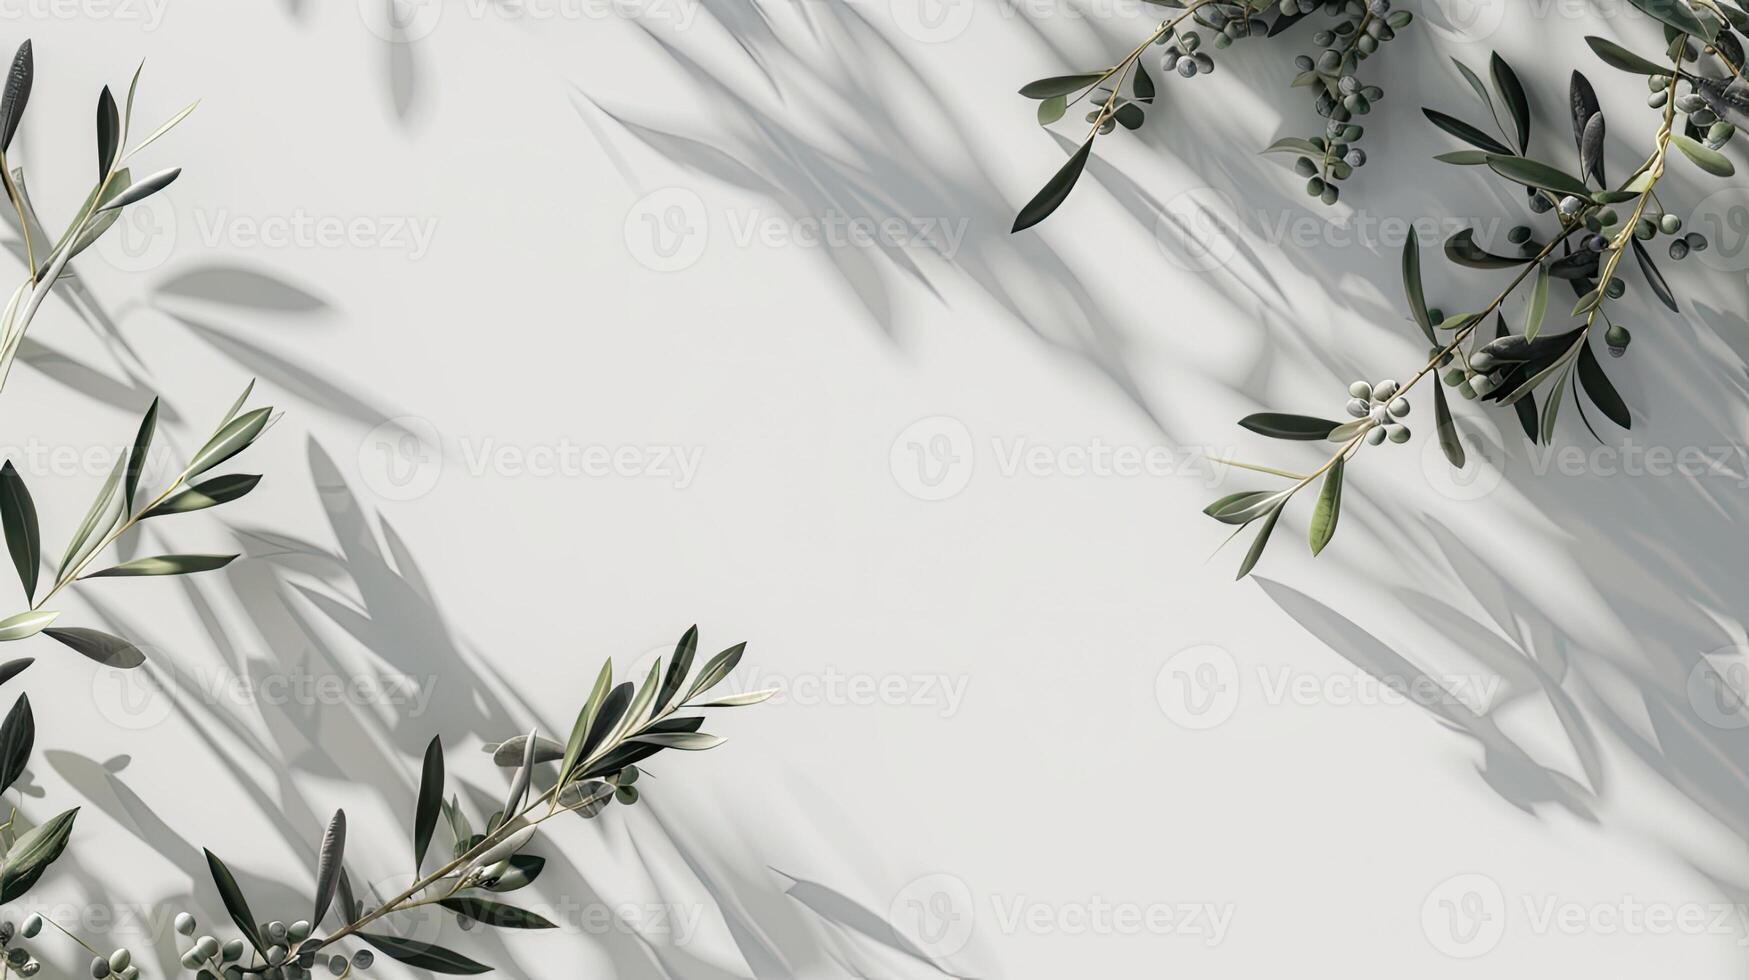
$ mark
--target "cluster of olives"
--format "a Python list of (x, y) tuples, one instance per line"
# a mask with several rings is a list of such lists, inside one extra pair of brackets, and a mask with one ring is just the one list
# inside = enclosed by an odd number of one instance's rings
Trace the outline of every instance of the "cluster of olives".
[[(1540, 214), (1557, 208), (1564, 224), (1581, 221), (1588, 232), (1581, 241), (1582, 247), (1594, 253), (1607, 251), (1621, 219), (1613, 207), (1591, 207), (1578, 197), (1568, 196), (1554, 201), (1545, 193), (1530, 187), (1531, 209)], [(1642, 214), (1635, 223), (1632, 234), (1639, 242), (1651, 241), (1661, 234), (1673, 237), (1667, 252), (1672, 259), (1680, 261), (1692, 253), (1705, 250), (1710, 243), (1703, 234), (1693, 231), (1682, 234), (1683, 221), (1679, 215), (1666, 212), (1653, 215)], [(1508, 240), (1520, 247), (1521, 255), (1536, 255), (1542, 247), (1528, 226), (1516, 226), (1509, 231)], [(1620, 298), (1626, 287), (1620, 279), (1612, 279), (1606, 291), (1610, 299)]]
[(1348, 414), (1357, 419), (1367, 419), (1373, 422), (1366, 435), (1368, 444), (1377, 445), (1388, 439), (1394, 443), (1405, 443), (1410, 437), (1409, 428), (1398, 421), (1409, 414), (1411, 406), (1408, 400), (1399, 395), (1400, 387), (1395, 380), (1383, 380), (1374, 385), (1364, 381), (1354, 381), (1347, 391), (1351, 397), (1346, 407)]
[[(14, 945), (15, 938), (32, 939), (39, 934), (44, 922), (40, 915), (32, 914), (24, 920), (22, 929), (16, 929), (11, 921), (0, 922), (0, 948), (4, 948), (4, 957), (8, 968), (22, 977), (31, 977), (37, 974), (42, 965), (21, 944)], [(126, 950), (117, 950), (118, 954), (126, 956)]]
[[(1690, 76), (1684, 75), (1678, 79), (1674, 108), (1686, 118), (1688, 128), (1711, 149), (1718, 150), (1731, 140), (1737, 130), (1734, 124), (1720, 117), (1707, 100), (1693, 87), (1695, 83)], [(1671, 96), (1671, 79), (1669, 75), (1651, 75), (1647, 82), (1650, 92), (1647, 102), (1650, 107), (1660, 110), (1666, 106)]]
[(1325, 153), (1323, 162), (1301, 157), (1296, 162), (1296, 172), (1308, 179), (1307, 194), (1334, 205), (1341, 195), (1335, 181), (1348, 179), (1367, 160), (1364, 152), (1352, 145), (1364, 135), (1364, 128), (1354, 122), (1355, 116), (1364, 115), (1385, 95), (1380, 86), (1364, 84), (1355, 74), (1360, 61), (1375, 52), (1380, 44), (1395, 37), (1395, 32), (1411, 23), (1414, 15), (1408, 11), (1392, 11), (1388, 0), (1281, 0), (1280, 8), (1284, 16), (1312, 12), (1320, 8), (1341, 20), (1314, 35), (1313, 42), (1324, 49), (1316, 56), (1301, 54), (1294, 61), (1301, 73), (1316, 73), (1326, 83), (1319, 86), (1313, 109), (1327, 121), (1324, 134), (1310, 141)]
[[(310, 980), (319, 958), (318, 950), (310, 949), (293, 956), (293, 950), (310, 937), (314, 926), (308, 921), (301, 920), (288, 924), (280, 921), (266, 922), (261, 931), (269, 945), (264, 955), (265, 963), (246, 966), (242, 962), (247, 948), (241, 938), (222, 943), (212, 935), (202, 935), (182, 954), (183, 967), (196, 972), (200, 980), (241, 980), (245, 977), (260, 977), (266, 980)], [(335, 954), (324, 961), (328, 971), (335, 976), (368, 969), (374, 964), (374, 954), (362, 949), (349, 958)], [(176, 915), (174, 929), (185, 937), (193, 937), (198, 924), (194, 916), (186, 912)], [(93, 962), (93, 976), (102, 979), (110, 974), (97, 972), (98, 964)]]
[(1166, 75), (1175, 71), (1183, 77), (1190, 78), (1200, 74), (1206, 74), (1215, 70), (1212, 57), (1199, 49), (1201, 45), (1201, 35), (1196, 31), (1187, 31), (1179, 34), (1169, 27), (1156, 42), (1167, 46), (1160, 66)]

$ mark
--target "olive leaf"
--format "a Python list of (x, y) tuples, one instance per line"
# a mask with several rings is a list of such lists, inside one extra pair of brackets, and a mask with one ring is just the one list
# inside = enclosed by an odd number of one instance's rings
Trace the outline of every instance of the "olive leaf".
[(86, 628), (45, 628), (43, 633), (91, 659), (110, 667), (129, 669), (143, 665), (146, 656), (135, 646), (126, 640), (98, 630)]
[(39, 526), (35, 507), (24, 481), (10, 461), (6, 461), (0, 468), (0, 522), (3, 526), (8, 549), (28, 601), (34, 601), (41, 563)]
[(10, 788), (24, 772), (34, 744), (35, 727), (32, 709), (27, 695), (20, 695), (0, 727), (0, 792)]
[(490, 972), (491, 968), (447, 948), (427, 943), (385, 935), (358, 932), (358, 937), (392, 958), (415, 968), (448, 975), (472, 975)]
[(28, 638), (42, 631), (58, 617), (59, 612), (43, 610), (28, 610), (0, 620), (0, 642), (10, 642)]
[(1405, 293), (1412, 317), (1431, 345), (1439, 346), (1439, 342), (1429, 316), (1422, 278), (1418, 239), (1412, 234), (1407, 236), (1402, 257), (1402, 271)]
[(1442, 130), (1484, 151), (1494, 154), (1506, 156), (1514, 156), (1512, 149), (1493, 137), (1472, 125), (1440, 111), (1424, 107), (1422, 111), (1427, 118)]
[(1583, 343), (1577, 361), (1577, 377), (1590, 400), (1612, 421), (1624, 429), (1631, 429), (1631, 414), (1626, 404), (1596, 357), (1589, 343)]
[(140, 481), (155, 432), (160, 400), (155, 396), (143, 418), (128, 458), (124, 491), (124, 509), (127, 513), (132, 511)]
[(211, 876), (230, 917), (239, 930), (257, 951), (265, 955), (268, 946), (244, 894), (227, 865), (210, 850), (204, 850)]
[(98, 180), (101, 181), (108, 176), (117, 159), (121, 140), (121, 121), (115, 100), (107, 84), (101, 91), (96, 112), (96, 121), (98, 156)]
[(1095, 141), (1090, 137), (1019, 213), (1010, 233), (1022, 231), (1041, 222), (1058, 208), (1069, 195), (1085, 167)]
[(1309, 531), (1310, 548), (1314, 556), (1318, 555), (1333, 537), (1339, 520), (1344, 475), (1345, 457), (1338, 454), (1326, 475), (1314, 509)]
[(1488, 159), (1488, 166), (1502, 176), (1530, 187), (1543, 189), (1588, 200), (1591, 193), (1590, 188), (1581, 180), (1545, 163), (1522, 156), (1496, 155)]
[(1313, 441), (1326, 439), (1340, 423), (1313, 417), (1283, 413), (1256, 413), (1241, 419), (1239, 424), (1249, 430), (1273, 438), (1287, 440)]
[(252, 491), (262, 480), (261, 475), (233, 474), (216, 477), (194, 485), (172, 496), (141, 514), (141, 519), (172, 514), (186, 513), (208, 508), (238, 499)]
[(422, 866), (437, 824), (442, 807), (445, 779), (445, 766), (441, 735), (432, 737), (425, 751), (420, 786), (417, 799), (413, 836), (415, 873)]
[(1492, 80), (1513, 120), (1520, 154), (1528, 152), (1531, 128), (1531, 113), (1529, 101), (1522, 84), (1513, 69), (1496, 51), (1492, 54), (1490, 67)]
[(343, 810), (337, 810), (331, 819), (318, 852), (319, 856), (316, 877), (316, 889), (311, 922), (319, 926), (331, 906), (341, 881), (346, 837), (346, 818)]
[(224, 568), (236, 559), (239, 555), (177, 554), (134, 559), (102, 570), (84, 575), (83, 579), (110, 577), (124, 577), (191, 574)]
[(0, 871), (0, 903), (8, 903), (23, 897), (65, 850), (79, 809), (74, 808), (60, 814), (20, 835), (6, 852)]
[(27, 39), (18, 48), (6, 78), (4, 93), (0, 98), (0, 155), (8, 150), (19, 126), (31, 92), (34, 73), (34, 67), (31, 41)]
[(1466, 454), (1452, 418), (1443, 386), (1435, 386), (1435, 414), (1437, 435), (1443, 453), (1452, 466), (1460, 469), (1465, 465)]
[(1605, 38), (1594, 36), (1586, 36), (1585, 41), (1600, 58), (1608, 64), (1620, 70), (1634, 74), (1660, 76), (1669, 74), (1669, 67), (1640, 56)]
[(477, 898), (463, 896), (443, 899), (438, 903), (443, 907), (461, 916), (465, 919), (500, 928), (523, 929), (549, 929), (556, 928), (554, 923), (532, 912), (504, 904)]
[(1241, 563), (1236, 579), (1243, 579), (1254, 569), (1261, 556), (1285, 506), (1285, 500), (1268, 511), (1263, 524)]
[(1671, 140), (1682, 152), (1685, 156), (1706, 172), (1714, 176), (1729, 177), (1735, 175), (1735, 166), (1729, 158), (1682, 133), (1676, 133), (1671, 135)]

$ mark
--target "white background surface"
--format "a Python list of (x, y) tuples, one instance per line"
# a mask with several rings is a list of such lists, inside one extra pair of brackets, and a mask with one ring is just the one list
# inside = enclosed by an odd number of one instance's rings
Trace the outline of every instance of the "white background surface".
[[(1432, 298), (1449, 309), (1492, 295), (1488, 276), (1446, 268), (1432, 243), (1468, 222), (1519, 218), (1523, 197), (1427, 158), (1450, 145), (1419, 118), (1422, 104), (1480, 117), (1446, 57), (1509, 56), (1535, 91), (1541, 153), (1568, 162), (1565, 75), (1581, 65), (1603, 91), (1622, 173), (1656, 127), (1638, 84), (1595, 62), (1580, 37), (1598, 32), (1655, 50), (1644, 20), (1583, 5), (1426, 4), (1467, 30), (1412, 26), (1375, 64), (1386, 93), (1341, 208), (1307, 210), (1291, 171), (1254, 151), (1318, 124), (1288, 80), (1307, 38), (1234, 49), (1210, 79), (1171, 79), (1146, 131), (1108, 139), (1070, 203), (1037, 232), (1009, 237), (1011, 216), (1065, 155), (1012, 91), (1028, 79), (1100, 63), (1148, 32), (1158, 11), (963, 0), (926, 24), (913, 0), (845, 4), (660, 0), (617, 6), (432, 3), (393, 44), (374, 4), (140, 2), (130, 7), (16, 8), (6, 37), (36, 39), (37, 90), (16, 151), (52, 224), (85, 193), (92, 99), (146, 58), (139, 115), (148, 126), (197, 96), (202, 106), (146, 163), (186, 167), (181, 181), (78, 268), (113, 328), (51, 303), (32, 330), (37, 347), (6, 393), (7, 446), (119, 446), (154, 392), (166, 397), (170, 440), (186, 454), (248, 379), (287, 415), (243, 461), (268, 480), (243, 502), (155, 529), (154, 545), (251, 554), (223, 575), (83, 588), (74, 613), (105, 616), (152, 646), (151, 682), (106, 673), (44, 643), (24, 681), (40, 720), (31, 816), (83, 803), (74, 848), (32, 897), (86, 917), (89, 931), (175, 963), (173, 935), (103, 925), (112, 904), (222, 918), (199, 848), (226, 856), (268, 914), (297, 918), (327, 814), (348, 809), (356, 877), (404, 875), (419, 751), (438, 732), (482, 804), (503, 787), (476, 746), (531, 727), (561, 731), (606, 655), (628, 668), (697, 621), (708, 649), (750, 641), (738, 685), (783, 687), (780, 701), (713, 721), (727, 747), (654, 765), (643, 805), (554, 835), (536, 905), (565, 924), (557, 933), (450, 939), (513, 977), (1250, 976), (1310, 968), (1366, 976), (1739, 974), (1748, 946), (1744, 719), (1697, 709), (1687, 686), (1703, 653), (1742, 672), (1743, 470), (1691, 478), (1539, 466), (1503, 414), (1505, 461), (1452, 481), (1419, 402), (1415, 440), (1352, 466), (1341, 535), (1314, 564), (1297, 509), (1252, 581), (1230, 581), (1240, 554), (1198, 510), (1228, 486), (1190, 458), (1217, 452), (1299, 466), (1315, 451), (1267, 444), (1232, 424), (1251, 410), (1332, 412), (1348, 380), (1411, 372), (1423, 345), (1398, 311), (1402, 218), (1446, 221), (1427, 242)], [(1733, 451), (1743, 433), (1743, 234), (1706, 227), (1745, 203), (1682, 168), (1669, 194), (1716, 238), (1711, 252), (1667, 271), (1690, 302), (1682, 319), (1642, 306), (1631, 356), (1607, 363), (1635, 411), (1634, 445)], [(1451, 727), (1416, 704), (1380, 703), (1363, 664), (1400, 679), (1389, 652), (1486, 698), (1486, 718)], [(1022, 444), (1061, 462), (1095, 446), (1166, 449), (1173, 472), (1129, 477), (1004, 468)], [(588, 447), (696, 456), (696, 475), (537, 473), (519, 466)], [(798, 244), (809, 218), (934, 221), (932, 235), (893, 247)], [(31, 481), (50, 530), (74, 523), (103, 474), (38, 467)], [(418, 681), (419, 697), (288, 698), (286, 679)], [(1194, 907), (1222, 915), (1126, 930), (1096, 916)], [(258, 241), (296, 223), (346, 222), (356, 241)], [(674, 206), (692, 232), (673, 262), (650, 246)], [(1498, 932), (1452, 932), (1447, 902)], [(1569, 405), (1560, 441), (1595, 450)]]

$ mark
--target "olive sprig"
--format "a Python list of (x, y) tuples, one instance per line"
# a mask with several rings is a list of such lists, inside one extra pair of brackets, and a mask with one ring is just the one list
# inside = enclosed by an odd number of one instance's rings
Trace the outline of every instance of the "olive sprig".
[[(1254, 413), (1240, 425), (1275, 439), (1334, 441), (1340, 447), (1310, 476), (1248, 463), (1231, 464), (1291, 480), (1285, 489), (1241, 491), (1216, 500), (1204, 512), (1241, 530), (1253, 523), (1262, 524), (1238, 573), (1242, 578), (1254, 568), (1284, 507), (1298, 492), (1323, 478), (1310, 529), (1311, 551), (1321, 553), (1336, 528), (1346, 465), (1363, 445), (1408, 441), (1409, 394), (1424, 377), (1448, 368), (1434, 392), (1435, 427), (1442, 450), (1453, 467), (1464, 467), (1467, 458), (1446, 399), (1445, 386), (1466, 397), (1514, 407), (1530, 441), (1550, 442), (1563, 396), (1570, 387), (1586, 427), (1596, 436), (1578, 392), (1624, 429), (1632, 426), (1631, 414), (1588, 342), (1594, 325), (1606, 324), (1605, 343), (1613, 357), (1624, 354), (1630, 339), (1626, 328), (1610, 319), (1610, 303), (1625, 293), (1619, 264), (1631, 248), (1656, 298), (1676, 312), (1676, 297), (1641, 243), (1661, 234), (1678, 235), (1682, 219), (1662, 209), (1656, 194), (1674, 147), (1707, 173), (1729, 175), (1735, 167), (1717, 151), (1734, 135), (1734, 126), (1713, 112), (1734, 107), (1714, 80), (1689, 63), (1702, 53), (1688, 32), (1667, 28), (1671, 63), (1662, 66), (1599, 38), (1587, 39), (1607, 64), (1651, 78), (1651, 106), (1663, 111), (1646, 160), (1620, 184), (1606, 184), (1602, 156), (1605, 123), (1589, 81), (1575, 71), (1569, 96), (1580, 163), (1578, 177), (1529, 156), (1529, 102), (1510, 67), (1496, 54), (1491, 67), (1496, 92), (1508, 107), (1518, 139), (1502, 131), (1504, 142), (1455, 117), (1426, 109), (1431, 122), (1477, 148), (1439, 156), (1445, 163), (1486, 168), (1526, 188), (1533, 213), (1553, 213), (1558, 226), (1544, 243), (1527, 226), (1514, 227), (1507, 237), (1521, 249), (1518, 258), (1494, 254), (1477, 243), (1470, 228), (1447, 240), (1444, 253), (1456, 265), (1482, 269), (1517, 269), (1510, 281), (1481, 309), (1448, 316), (1426, 303), (1418, 244), (1412, 237), (1403, 251), (1403, 280), (1411, 317), (1431, 344), (1428, 361), (1405, 381), (1355, 382), (1349, 388), (1348, 422), (1279, 413)], [(1579, 321), (1574, 330), (1545, 334), (1551, 281), (1567, 279), (1578, 298), (1571, 315)], [(1742, 50), (1730, 32), (1749, 28), (1749, 14), (1708, 34), (1706, 51)], [(1521, 327), (1508, 329), (1503, 306), (1528, 284)], [(1678, 259), (1707, 244), (1693, 232), (1672, 241), (1671, 256)], [(1457, 64), (1499, 125), (1491, 96), (1477, 74)], [(1625, 222), (1613, 206), (1632, 203)], [(1692, 96), (1679, 96), (1679, 83), (1693, 87)], [(1534, 392), (1548, 395), (1539, 413)]]
[[(1339, 198), (1338, 184), (1366, 162), (1366, 153), (1354, 145), (1365, 133), (1354, 117), (1368, 113), (1384, 92), (1377, 85), (1364, 85), (1356, 75), (1359, 64), (1414, 19), (1410, 11), (1393, 11), (1388, 0), (1159, 0), (1184, 12), (1163, 21), (1119, 63), (1103, 70), (1040, 78), (1020, 88), (1020, 95), (1038, 101), (1037, 120), (1042, 127), (1055, 123), (1083, 99), (1097, 92), (1101, 100), (1085, 116), (1090, 129), (1066, 163), (1018, 214), (1013, 229), (1016, 233), (1045, 219), (1066, 200), (1085, 168), (1097, 137), (1121, 127), (1133, 131), (1145, 124), (1145, 107), (1154, 105), (1158, 89), (1144, 57), (1151, 46), (1166, 46), (1159, 65), (1163, 76), (1176, 73), (1187, 79), (1213, 72), (1216, 62), (1203, 43), (1205, 29), (1213, 39), (1208, 46), (1220, 50), (1243, 38), (1277, 36), (1320, 8), (1336, 20), (1312, 38), (1320, 48), (1318, 57), (1298, 55), (1295, 87), (1315, 89), (1314, 110), (1326, 120), (1324, 134), (1307, 139), (1289, 138), (1277, 141), (1264, 152), (1288, 152), (1300, 157), (1295, 166), (1308, 178), (1308, 192), (1332, 205)], [(1189, 20), (1195, 29), (1180, 29)]]
[[(243, 936), (224, 943), (209, 934), (195, 939), (183, 958), (184, 967), (216, 977), (305, 980), (326, 952), (328, 970), (341, 978), (369, 966), (375, 954), (361, 948), (348, 957), (332, 951), (345, 940), (356, 940), (414, 968), (436, 973), (479, 973), (491, 969), (452, 949), (365, 930), (388, 916), (434, 905), (454, 914), (463, 925), (481, 924), (508, 929), (547, 929), (555, 925), (534, 912), (503, 903), (496, 896), (527, 886), (541, 873), (545, 859), (525, 852), (543, 824), (565, 813), (594, 818), (610, 803), (635, 804), (641, 798), (637, 783), (643, 762), (665, 749), (703, 751), (723, 744), (723, 738), (700, 731), (704, 716), (680, 712), (758, 704), (777, 692), (765, 690), (705, 698), (739, 664), (745, 644), (733, 646), (711, 658), (694, 674), (697, 628), (687, 630), (666, 663), (655, 661), (642, 684), (615, 681), (612, 662), (604, 664), (565, 744), (530, 733), (485, 748), (512, 776), (503, 806), (488, 819), (483, 833), (474, 833), (457, 798), (444, 799), (446, 772), (441, 736), (433, 739), (426, 749), (413, 824), (414, 883), (371, 909), (360, 902), (343, 867), (347, 828), (344, 811), (336, 811), (320, 848), (312, 915), (294, 922), (259, 923), (226, 864), (209, 851), (208, 864), (230, 917)], [(440, 821), (445, 818), (455, 841), (450, 858), (433, 871), (424, 872), (425, 859)], [(534, 786), (539, 770), (558, 762), (555, 779), (543, 789)], [(196, 920), (187, 912), (178, 916), (177, 929), (193, 937)], [(321, 935), (321, 923), (337, 907), (342, 925)]]
[(55, 627), (60, 613), (49, 604), (75, 583), (102, 578), (195, 574), (225, 568), (237, 554), (169, 554), (131, 559), (94, 572), (88, 569), (129, 531), (145, 520), (203, 510), (234, 501), (250, 493), (263, 479), (255, 474), (226, 474), (195, 481), (252, 446), (277, 418), (271, 406), (244, 410), (254, 389), (251, 381), (207, 439), (163, 490), (148, 499), (139, 492), (156, 432), (159, 404), (155, 399), (143, 417), (131, 446), (119, 455), (86, 514), (70, 538), (47, 588), (37, 595), (43, 554), (36, 508), (24, 478), (10, 460), (0, 465), (0, 527), (29, 608), (0, 620), (0, 642), (15, 642), (43, 634), (109, 667), (138, 668), (147, 659), (135, 644), (121, 637), (94, 629)]
[(180, 168), (169, 168), (135, 180), (125, 163), (186, 119), (198, 103), (189, 104), (135, 145), (128, 147), (135, 97), (143, 65), (136, 69), (128, 88), (123, 112), (106, 85), (101, 91), (97, 108), (98, 179), (66, 230), (39, 262), (35, 240), (42, 232), (24, 189), (22, 170), (14, 173), (4, 157), (22, 119), (33, 86), (34, 64), (31, 42), (27, 39), (15, 53), (0, 99), (0, 182), (12, 207), (26, 251), (27, 277), (11, 294), (0, 316), (0, 389), (4, 386), (23, 341), (35, 316), (72, 259), (95, 243), (117, 220), (122, 210), (166, 188), (180, 175)]

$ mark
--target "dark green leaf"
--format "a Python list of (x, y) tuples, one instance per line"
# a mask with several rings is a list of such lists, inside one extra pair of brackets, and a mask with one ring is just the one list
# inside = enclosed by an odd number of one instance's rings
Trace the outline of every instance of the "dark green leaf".
[(1241, 564), (1235, 580), (1242, 579), (1250, 573), (1261, 557), (1268, 540), (1285, 506), (1285, 501), (1269, 511), (1259, 531)]
[(1067, 198), (1085, 167), (1093, 145), (1093, 140), (1089, 138), (1029, 203), (1020, 210), (1011, 232), (1017, 232), (1034, 226), (1054, 212)]
[(3, 523), (6, 542), (28, 602), (33, 601), (40, 570), (40, 540), (37, 514), (32, 499), (24, 482), (11, 462), (7, 461), (0, 468), (0, 523)]
[(1019, 89), (1019, 94), (1030, 99), (1044, 99), (1056, 96), (1065, 96), (1074, 94), (1096, 83), (1104, 76), (1104, 72), (1092, 72), (1048, 77), (1031, 82)]
[(208, 849), (205, 854), (210, 872), (222, 900), (233, 922), (258, 952), (265, 953), (267, 946), (258, 924), (239, 885), (226, 864)]
[(671, 658), (659, 692), (653, 704), (652, 715), (659, 715), (679, 692), (690, 671), (697, 650), (697, 628), (696, 623), (687, 630), (679, 641)]
[(63, 812), (18, 837), (6, 854), (0, 873), (0, 903), (9, 903), (23, 897), (48, 868), (64, 852), (78, 812), (77, 808)]
[(707, 662), (692, 685), (687, 696), (687, 701), (710, 689), (723, 680), (738, 664), (743, 656), (746, 644), (741, 642), (722, 651)]
[(358, 937), (392, 958), (416, 968), (436, 973), (456, 975), (470, 975), (490, 972), (491, 968), (470, 959), (461, 954), (437, 945), (389, 936), (359, 932)]
[(1453, 165), (1466, 166), (1485, 165), (1492, 154), (1487, 151), (1479, 150), (1460, 150), (1438, 154), (1433, 158), (1437, 161)]
[(1675, 29), (1679, 33), (1693, 35), (1710, 40), (1714, 38), (1714, 26), (1710, 18), (1704, 22), (1691, 10), (1683, 0), (1629, 0), (1635, 7)]
[(336, 810), (326, 831), (319, 852), (313, 915), (310, 921), (319, 926), (328, 912), (339, 886), (342, 872), (346, 837), (346, 818), (343, 810)]
[(624, 682), (614, 687), (604, 699), (582, 748), (581, 758), (587, 759), (601, 746), (623, 718), (631, 703), (635, 688), (632, 682)]
[(1524, 157), (1497, 155), (1489, 158), (1488, 165), (1497, 173), (1509, 179), (1527, 186), (1549, 190), (1558, 193), (1576, 196), (1583, 200), (1590, 199), (1590, 189), (1583, 181), (1544, 163)]
[[(124, 488), (125, 509), (128, 513), (132, 511), (141, 477), (146, 463), (155, 431), (159, 408), (159, 400), (154, 398), (143, 418), (129, 455)], [(111, 101), (112, 112), (114, 107)]]
[(260, 408), (233, 419), (222, 427), (194, 457), (189, 465), (188, 476), (192, 477), (219, 465), (247, 448), (259, 435), (271, 417), (272, 408)]
[(166, 515), (192, 512), (235, 500), (251, 492), (263, 478), (259, 475), (239, 474), (229, 474), (201, 482), (171, 497), (141, 515), (141, 519)]
[(0, 792), (10, 788), (26, 768), (34, 743), (35, 730), (33, 713), (27, 695), (21, 695), (0, 726)]
[(1593, 352), (1589, 343), (1583, 343), (1577, 363), (1577, 372), (1579, 380), (1589, 398), (1605, 415), (1622, 428), (1631, 428), (1631, 412)]
[(1455, 427), (1443, 387), (1435, 385), (1435, 414), (1437, 434), (1441, 448), (1448, 461), (1452, 466), (1460, 469), (1465, 465), (1466, 455), (1460, 438)]
[(445, 764), (440, 734), (431, 740), (424, 755), (421, 782), (417, 800), (413, 839), (416, 874), (422, 865), (441, 813), (445, 780)]
[[(1587, 132), (1593, 118), (1602, 118), (1601, 107), (1592, 85), (1586, 76), (1576, 70), (1571, 73), (1569, 91), (1569, 103), (1576, 148), (1579, 152), (1582, 160), (1591, 159), (1592, 165), (1588, 168), (1582, 164), (1581, 171), (1596, 177), (1600, 183), (1605, 183), (1601, 154), (1588, 158), (1586, 152), (1588, 140)], [(1603, 130), (1601, 122), (1597, 130), (1597, 139), (1601, 141)]]
[(7, 152), (19, 126), (31, 92), (34, 73), (31, 40), (25, 40), (18, 49), (7, 76), (3, 94), (0, 98), (0, 153)]
[(34, 658), (26, 657), (0, 663), (0, 686), (16, 676), (34, 663)]
[(1420, 263), (1418, 238), (1412, 232), (1406, 239), (1402, 259), (1402, 273), (1406, 297), (1412, 317), (1431, 345), (1439, 345), (1427, 308)]
[(510, 892), (526, 886), (536, 879), (544, 868), (545, 859), (534, 855), (519, 854), (507, 859), (510, 867), (493, 880), (485, 883), (484, 887), (492, 891), (502, 893)]
[(82, 576), (83, 579), (100, 578), (191, 574), (224, 568), (239, 556), (233, 555), (182, 554), (139, 558)]
[(547, 929), (556, 928), (554, 923), (532, 912), (512, 906), (482, 899), (467, 897), (455, 897), (439, 901), (441, 906), (466, 918), (494, 927), (518, 929)]
[(102, 181), (109, 176), (110, 168), (115, 164), (121, 138), (121, 122), (116, 103), (109, 88), (105, 85), (100, 94), (96, 118), (98, 154), (98, 181)]
[(1637, 261), (1646, 279), (1659, 299), (1673, 312), (1680, 312), (1677, 301), (1664, 277), (1654, 263), (1650, 255), (1638, 239), (1631, 239)]
[(1474, 126), (1442, 112), (1429, 108), (1423, 108), (1424, 115), (1439, 128), (1452, 135), (1490, 153), (1509, 156), (1513, 155), (1511, 148)]
[(44, 634), (70, 647), (85, 656), (107, 666), (124, 669), (137, 667), (145, 662), (145, 656), (137, 647), (124, 639), (97, 630), (85, 628), (50, 628), (44, 630)]
[(1156, 87), (1142, 60), (1135, 62), (1136, 74), (1132, 81), (1133, 92), (1135, 99), (1141, 102), (1150, 102), (1156, 97)]
[(1520, 154), (1528, 152), (1531, 126), (1530, 105), (1523, 86), (1513, 69), (1496, 51), (1492, 56), (1490, 67), (1492, 79), (1513, 120)]
[(1511, 268), (1527, 264), (1531, 258), (1510, 258), (1487, 252), (1474, 242), (1474, 229), (1464, 229), (1447, 239), (1444, 245), (1445, 254), (1450, 261), (1470, 268), (1487, 269)]
[(1340, 423), (1313, 417), (1283, 413), (1256, 413), (1241, 419), (1239, 424), (1249, 430), (1275, 439), (1306, 441), (1325, 440)]
[(1585, 41), (1599, 57), (1613, 67), (1626, 72), (1643, 75), (1669, 75), (1670, 67), (1650, 60), (1636, 54), (1605, 38), (1594, 36), (1586, 36)]
[(1298, 156), (1321, 157), (1325, 151), (1307, 139), (1296, 137), (1289, 137), (1278, 140), (1265, 149), (1262, 153), (1288, 153)]

